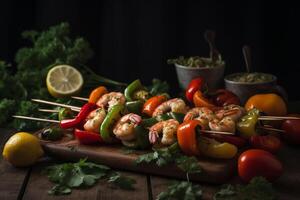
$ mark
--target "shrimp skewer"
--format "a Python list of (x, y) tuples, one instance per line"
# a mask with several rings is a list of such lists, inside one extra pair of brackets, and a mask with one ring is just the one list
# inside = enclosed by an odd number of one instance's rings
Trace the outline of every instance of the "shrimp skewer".
[(84, 124), (84, 128), (86, 131), (99, 132), (100, 127), (106, 115), (106, 111), (102, 108), (98, 108), (90, 113), (86, 119), (87, 119), (86, 123)]
[(109, 110), (112, 106), (119, 104), (120, 104), (124, 105), (126, 100), (124, 94), (119, 92), (111, 92), (106, 94), (105, 94), (99, 98), (99, 99), (96, 103), (97, 106), (105, 108)]
[(142, 119), (139, 115), (131, 113), (128, 114), (123, 116), (116, 124), (113, 130), (113, 132), (117, 138), (123, 141), (130, 141), (134, 139), (135, 139), (136, 136), (135, 135), (134, 128), (141, 123)]
[(235, 133), (235, 123), (232, 118), (228, 117), (224, 117), (224, 118), (220, 120), (221, 119), (216, 118), (210, 121), (209, 124), (209, 128), (213, 131), (217, 131), (228, 132)]
[(178, 98), (174, 98), (164, 102), (157, 107), (154, 111), (152, 115), (154, 117), (158, 116), (167, 112), (172, 112), (181, 113), (185, 114), (187, 111), (187, 107), (185, 103), (182, 99)]
[(201, 122), (205, 129), (207, 129), (209, 128), (208, 123), (215, 118), (215, 113), (214, 115), (213, 111), (206, 107), (195, 107), (188, 111), (184, 118), (184, 121), (186, 121), (190, 120), (195, 119)]
[(223, 119), (225, 117), (230, 117), (233, 121), (237, 122), (242, 116), (246, 114), (246, 110), (242, 107), (237, 105), (232, 104), (232, 105), (225, 106), (219, 110), (215, 111), (215, 114), (218, 119)]
[(151, 127), (150, 126), (149, 137), (149, 142), (153, 144), (158, 142), (159, 134), (162, 134), (161, 144), (165, 145), (169, 145), (173, 144), (176, 140), (176, 134), (179, 123), (177, 120), (173, 119), (168, 119), (170, 120), (162, 121), (157, 123)]

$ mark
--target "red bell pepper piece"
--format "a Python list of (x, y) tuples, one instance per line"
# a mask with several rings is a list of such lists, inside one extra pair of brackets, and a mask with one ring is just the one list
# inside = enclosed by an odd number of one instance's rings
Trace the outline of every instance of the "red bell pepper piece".
[(189, 84), (187, 88), (186, 89), (186, 94), (185, 92), (186, 98), (187, 100), (192, 103), (193, 101), (193, 97), (195, 92), (202, 89), (204, 82), (203, 78), (201, 77), (197, 77), (199, 78), (192, 79)]
[(75, 129), (74, 133), (76, 138), (78, 139), (81, 144), (89, 144), (102, 143), (104, 142), (99, 133), (93, 132), (77, 129)]
[(75, 128), (81, 124), (87, 117), (91, 111), (95, 110), (97, 107), (97, 105), (93, 103), (86, 103), (81, 109), (77, 116), (73, 119), (69, 119), (63, 120), (60, 122), (60, 127), (64, 129)]
[(216, 107), (210, 100), (206, 98), (200, 90), (199, 90), (195, 92), (193, 98), (193, 102), (196, 108), (197, 107), (205, 107), (212, 108)]
[(210, 95), (211, 97), (212, 102), (217, 106), (224, 106), (232, 104), (239, 105), (240, 105), (240, 101), (237, 95), (236, 95), (232, 92), (228, 90), (224, 89), (218, 89), (217, 91)]
[(281, 143), (280, 139), (275, 136), (271, 135), (263, 135), (265, 136), (259, 135), (253, 135), (255, 136), (251, 136), (250, 141), (251, 146), (255, 148), (265, 150), (271, 153), (276, 153), (281, 147)]
[(159, 96), (154, 96), (149, 99), (145, 102), (143, 106), (142, 113), (149, 115), (147, 116), (152, 116), (153, 113), (156, 108), (162, 103), (167, 100), (167, 97), (164, 95), (157, 95)]
[(199, 155), (198, 142), (197, 143), (196, 130), (197, 127), (200, 127), (201, 131), (203, 128), (201, 124), (198, 120), (189, 120), (180, 124), (177, 130), (177, 137), (178, 143), (181, 149), (185, 154), (190, 155), (195, 155), (195, 156)]
[(227, 135), (215, 134), (200, 133), (206, 137), (214, 139), (217, 141), (222, 143), (225, 142), (232, 144), (239, 148), (243, 147), (244, 145), (245, 147), (246, 141), (247, 143), (246, 139), (240, 137)]

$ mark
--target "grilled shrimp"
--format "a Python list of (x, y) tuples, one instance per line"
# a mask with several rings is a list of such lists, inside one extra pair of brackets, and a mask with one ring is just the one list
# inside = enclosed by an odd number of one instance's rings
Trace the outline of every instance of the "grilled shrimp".
[(99, 98), (99, 99), (96, 104), (100, 107), (107, 108), (108, 110), (113, 106), (117, 104), (125, 104), (126, 99), (125, 98), (124, 94), (123, 94), (119, 92), (112, 92), (105, 94)]
[(184, 121), (186, 121), (194, 119), (198, 120), (205, 128), (206, 129), (208, 129), (209, 128), (208, 123), (215, 118), (214, 112), (208, 108), (206, 107), (195, 107), (188, 111), (184, 118)]
[(165, 102), (164, 102), (157, 107), (154, 111), (152, 115), (154, 117), (165, 113), (170, 111), (173, 112), (181, 113), (185, 114), (187, 111), (187, 107), (185, 103), (182, 99), (178, 98), (173, 98), (175, 99), (171, 99)]
[(142, 120), (142, 118), (138, 115), (131, 113), (128, 114), (123, 116), (116, 124), (113, 130), (113, 132), (116, 136), (117, 138), (121, 140), (128, 141), (135, 139), (135, 136), (134, 129)]
[(221, 131), (235, 133), (235, 123), (231, 117), (224, 117), (224, 118), (220, 120), (221, 119), (216, 118), (210, 121), (209, 124), (210, 129), (216, 131)]
[(216, 111), (215, 113), (217, 118), (220, 119), (224, 118), (225, 117), (229, 117), (235, 122), (239, 120), (244, 114), (245, 116), (246, 110), (242, 107), (237, 105), (231, 104), (232, 105), (225, 106), (221, 109)]
[(88, 115), (86, 123), (84, 124), (84, 128), (86, 131), (99, 132), (99, 129), (106, 115), (106, 111), (102, 108), (101, 107), (95, 110), (94, 110)]
[(170, 120), (162, 121), (157, 123), (151, 127), (150, 126), (149, 136), (149, 140), (152, 144), (156, 143), (158, 138), (159, 138), (159, 134), (163, 133), (162, 134), (161, 144), (165, 145), (169, 145), (173, 144), (176, 140), (176, 134), (179, 123), (177, 120), (173, 119), (168, 119)]

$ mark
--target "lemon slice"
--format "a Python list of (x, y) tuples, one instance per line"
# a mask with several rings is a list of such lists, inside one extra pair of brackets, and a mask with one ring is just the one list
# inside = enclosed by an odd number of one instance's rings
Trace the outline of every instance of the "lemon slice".
[(68, 97), (79, 93), (83, 85), (83, 78), (80, 72), (75, 68), (71, 66), (67, 65), (58, 65), (49, 70), (49, 71), (47, 75), (46, 82), (49, 93), (54, 97), (59, 98), (64, 97)]

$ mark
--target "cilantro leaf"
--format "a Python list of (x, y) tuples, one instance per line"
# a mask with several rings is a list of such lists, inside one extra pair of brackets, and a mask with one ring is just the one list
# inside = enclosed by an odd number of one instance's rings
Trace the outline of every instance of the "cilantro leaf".
[(169, 85), (166, 81), (162, 81), (158, 79), (153, 79), (152, 82), (152, 86), (151, 84), (148, 88), (150, 92), (151, 95), (154, 96), (164, 93), (168, 93), (169, 91)]
[(90, 187), (94, 185), (99, 179), (108, 177), (108, 182), (112, 183), (122, 189), (130, 190), (134, 189), (133, 184), (135, 184), (135, 180), (129, 177), (123, 176), (119, 173), (114, 172), (108, 167), (104, 165), (101, 165), (90, 162), (86, 162), (86, 159), (82, 159), (76, 163), (67, 163), (50, 166), (44, 169), (43, 173), (47, 175), (50, 181), (56, 183), (48, 193), (54, 195), (58, 195), (67, 194), (71, 193), (71, 189), (73, 188), (86, 187)]
[(134, 189), (133, 184), (137, 183), (136, 182), (135, 180), (129, 177), (125, 176), (123, 176), (119, 173), (113, 173), (110, 177), (108, 181), (109, 183), (113, 183), (116, 187), (117, 186), (122, 189), (128, 190), (132, 190)]
[(185, 200), (192, 200), (201, 199), (202, 195), (202, 191), (199, 185), (194, 185), (190, 182), (183, 181), (181, 182), (175, 182), (168, 186), (167, 191), (161, 193), (157, 196), (157, 200), (168, 200), (172, 199)]
[(214, 200), (249, 200), (247, 199), (256, 200), (275, 200), (276, 198), (275, 192), (273, 188), (272, 189), (272, 184), (262, 177), (256, 177), (252, 179), (248, 185), (235, 185), (237, 186), (230, 185), (226, 185), (221, 188), (214, 196)]
[(183, 156), (176, 158), (176, 160), (175, 160), (178, 167), (183, 170), (183, 171), (191, 174), (200, 173), (202, 172), (202, 170), (200, 166), (196, 157), (190, 156)]
[(151, 162), (155, 163), (158, 167), (164, 166), (168, 164), (174, 164), (174, 163), (183, 171), (187, 173), (199, 173), (201, 172), (201, 168), (198, 161), (196, 157), (191, 157), (183, 155), (180, 150), (177, 143), (174, 144), (168, 147), (159, 149), (153, 149), (153, 152), (145, 154), (139, 156), (135, 161), (136, 164), (145, 163), (151, 163)]

